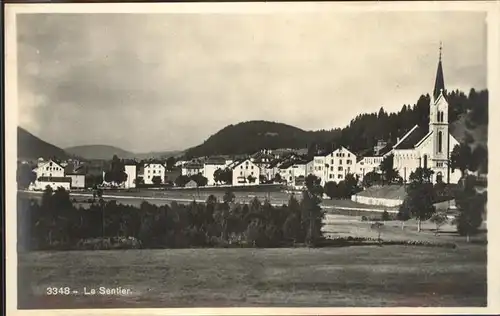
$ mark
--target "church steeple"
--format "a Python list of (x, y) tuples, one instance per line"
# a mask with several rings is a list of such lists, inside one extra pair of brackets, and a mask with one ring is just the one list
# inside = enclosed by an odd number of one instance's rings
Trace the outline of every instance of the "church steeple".
[(434, 88), (433, 95), (434, 100), (437, 100), (442, 90), (444, 94), (444, 90), (445, 89), (444, 82), (444, 78), (442, 66), (442, 44), (440, 44), (439, 53), (439, 58), (437, 70), (436, 79)]

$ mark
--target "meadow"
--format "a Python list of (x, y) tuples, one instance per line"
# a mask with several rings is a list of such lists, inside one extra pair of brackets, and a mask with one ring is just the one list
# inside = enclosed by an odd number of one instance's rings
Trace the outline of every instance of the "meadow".
[[(453, 249), (449, 249), (403, 246), (363, 246), (336, 248), (224, 249), (184, 249), (97, 251), (34, 252), (19, 254), (19, 309), (45, 308), (91, 308), (218, 307), (375, 307), (402, 307), (433, 306), (446, 307), (486, 305), (486, 246), (464, 245)], [(83, 295), (83, 288), (122, 287), (130, 290), (129, 295)], [(76, 294), (51, 296), (45, 294), (48, 287), (70, 287)]]

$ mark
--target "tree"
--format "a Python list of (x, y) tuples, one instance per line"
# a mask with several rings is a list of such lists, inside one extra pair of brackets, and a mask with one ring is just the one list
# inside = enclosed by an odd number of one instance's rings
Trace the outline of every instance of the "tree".
[(469, 167), (472, 159), (472, 155), (470, 147), (466, 144), (455, 145), (450, 155), (450, 166), (453, 171), (457, 169), (461, 171), (462, 175), (464, 175), (466, 171)]
[(176, 161), (177, 160), (173, 157), (169, 157), (166, 162), (166, 166), (167, 170), (172, 170), (174, 168)]
[(330, 182), (325, 183), (324, 190), (325, 194), (329, 196), (331, 200), (338, 197), (338, 188), (337, 183), (333, 181), (328, 181)]
[(306, 177), (305, 182), (305, 184), (308, 192), (318, 197), (320, 197), (323, 193), (323, 189), (321, 185), (321, 179), (314, 175), (310, 174)]
[(232, 184), (232, 170), (228, 168), (224, 169), (222, 169), (218, 168), (214, 173), (214, 181), (218, 183)]
[(459, 235), (466, 236), (468, 242), (470, 240), (470, 236), (476, 234), (483, 221), (482, 216), (485, 211), (486, 201), (486, 196), (478, 194), (475, 188), (476, 180), (474, 176), (467, 176), (464, 181), (461, 188), (458, 189), (456, 193), (456, 202), (459, 213), (455, 221)]
[(36, 181), (36, 174), (28, 164), (18, 164), (17, 171), (17, 180), (18, 188), (24, 189), (28, 188), (30, 184)]
[(384, 224), (380, 222), (374, 222), (376, 223), (372, 223), (370, 227), (372, 230), (376, 230), (377, 232), (377, 239), (380, 244), (381, 240), (381, 235)]
[(180, 187), (184, 187), (190, 180), (191, 179), (187, 176), (185, 175), (181, 175), (177, 177), (174, 182), (176, 186)]
[(303, 192), (303, 196), (300, 204), (301, 208), (301, 217), (304, 225), (307, 227), (306, 242), (309, 246), (314, 246), (317, 240), (323, 236), (321, 229), (323, 224), (324, 212), (320, 205), (321, 201), (320, 197), (323, 193), (323, 189), (320, 184), (320, 179), (313, 175), (308, 175), (305, 180), (307, 189)]
[(224, 203), (234, 203), (236, 197), (234, 193), (231, 191), (229, 190), (225, 192), (223, 198)]
[(434, 188), (431, 182), (432, 170), (425, 168), (418, 168), (409, 176), (410, 182), (407, 188), (407, 196), (405, 199), (405, 207), (407, 207), (410, 214), (417, 219), (417, 229), (419, 233), (421, 230), (421, 222), (429, 219), (435, 213), (434, 201), (436, 200)]
[(410, 184), (410, 186), (414, 186), (426, 183), (431, 183), (433, 173), (435, 173), (430, 169), (429, 168), (417, 167), (414, 172), (411, 173), (409, 178)]
[(383, 181), (383, 183), (387, 184), (391, 184), (398, 176), (398, 172), (393, 168), (393, 164), (394, 156), (392, 153), (384, 158), (380, 164), (380, 169), (382, 173)]
[(191, 180), (195, 181), (198, 186), (206, 186), (208, 182), (208, 179), (202, 175), (201, 174), (198, 174), (191, 176)]
[(411, 211), (409, 205), (408, 206), (409, 200), (407, 199), (406, 198), (400, 206), (396, 217), (398, 219), (397, 220), (401, 221), (401, 227), (403, 231), (404, 229), (404, 223), (411, 218)]
[(261, 174), (260, 176), (259, 174), (259, 183), (264, 184), (262, 183), (267, 183), (267, 179), (265, 175)]
[(102, 174), (98, 174), (96, 175), (92, 174), (88, 174), (86, 175), (85, 176), (85, 183), (88, 188), (93, 188), (103, 183), (103, 178)]
[(381, 179), (381, 175), (375, 172), (372, 171), (365, 174), (362, 181), (363, 187), (367, 188), (372, 186), (373, 185), (379, 184), (382, 182)]
[(488, 153), (487, 148), (482, 145), (477, 145), (473, 151), (472, 151), (469, 170), (474, 171), (478, 171), (487, 173), (488, 163)]
[(250, 174), (247, 178), (248, 182), (251, 183), (255, 183), (255, 182), (257, 178), (255, 176), (251, 175)]
[(436, 227), (435, 234), (436, 235), (438, 235), (439, 229), (442, 226), (448, 221), (446, 213), (442, 212), (438, 212), (434, 214), (433, 214), (430, 219), (430, 222), (434, 223)]
[(104, 178), (106, 182), (120, 184), (126, 181), (128, 176), (125, 172), (125, 166), (122, 160), (119, 159), (117, 155), (114, 155), (111, 162), (111, 166), (110, 170), (106, 172)]
[(155, 185), (160, 185), (162, 182), (161, 176), (153, 176), (152, 179), (152, 183)]
[(274, 179), (274, 183), (280, 183), (282, 182), (282, 178), (280, 174), (278, 173), (276, 173)]
[(143, 177), (138, 177), (134, 180), (134, 184), (137, 186), (140, 186), (144, 184), (144, 181)]
[(346, 176), (344, 182), (345, 184), (346, 196), (344, 197), (349, 198), (360, 191), (360, 189), (358, 185), (359, 181), (358, 176), (353, 175), (355, 174), (348, 173)]

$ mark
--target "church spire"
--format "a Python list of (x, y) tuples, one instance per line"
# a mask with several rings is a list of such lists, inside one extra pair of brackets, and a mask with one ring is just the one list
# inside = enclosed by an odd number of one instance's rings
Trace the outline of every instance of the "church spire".
[(436, 100), (439, 96), (441, 92), (442, 89), (444, 93), (445, 86), (444, 88), (444, 78), (442, 66), (442, 45), (440, 42), (439, 54), (439, 58), (437, 71), (435, 85), (433, 93), (434, 100)]

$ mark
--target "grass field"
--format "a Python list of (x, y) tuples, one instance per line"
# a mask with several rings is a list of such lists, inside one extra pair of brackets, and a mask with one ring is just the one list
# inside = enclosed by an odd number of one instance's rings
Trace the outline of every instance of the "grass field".
[[(19, 254), (19, 308), (42, 308), (201, 307), (249, 307), (256, 306), (291, 307), (296, 306), (311, 307), (315, 306), (348, 307), (390, 306), (404, 307), (427, 306), (486, 306), (486, 250), (484, 246), (470, 245), (451, 250), (447, 249), (401, 246), (368, 246), (314, 249), (301, 248), (289, 249), (200, 249), (101, 251), (41, 252)], [(102, 287), (120, 287), (132, 290), (126, 296), (99, 295), (83, 295), (83, 289)], [(70, 287), (80, 293), (68, 296), (49, 296), (45, 294), (47, 287), (66, 287)]]
[[(434, 235), (434, 224), (425, 222), (421, 233), (416, 232), (416, 223), (410, 219), (403, 230), (399, 221), (387, 221), (382, 229), (382, 240), (414, 240), (457, 243), (456, 249), (407, 246), (359, 246), (314, 249), (300, 248), (265, 249), (183, 249), (107, 251), (32, 252), (19, 254), (19, 308), (36, 308), (207, 307), (299, 307), (363, 307), (384, 306), (401, 307), (434, 306), (446, 307), (486, 305), (486, 246), (466, 243), (464, 237), (457, 236), (455, 226), (444, 225), (439, 236)], [(326, 215), (323, 230), (328, 237), (356, 236), (376, 238), (378, 233), (370, 228), (371, 222), (361, 222), (359, 216)], [(120, 287), (130, 289), (130, 293), (124, 296), (108, 295), (84, 295), (82, 290), (101, 287)], [(69, 287), (78, 293), (69, 295), (47, 296), (47, 287)], [(485, 239), (484, 233), (473, 239)]]

